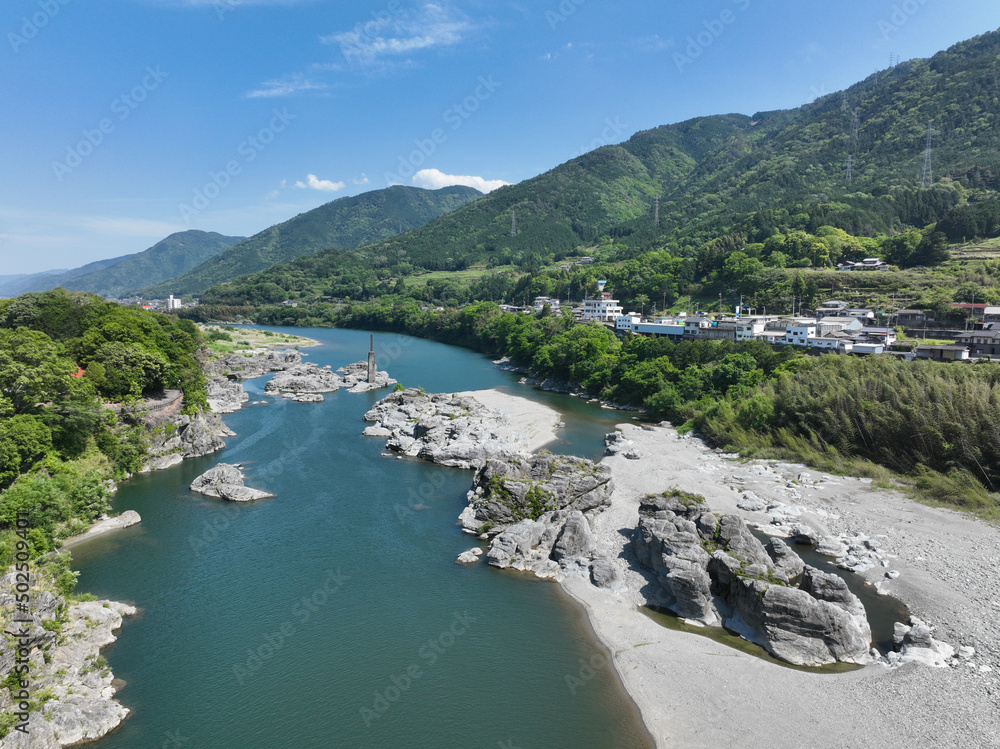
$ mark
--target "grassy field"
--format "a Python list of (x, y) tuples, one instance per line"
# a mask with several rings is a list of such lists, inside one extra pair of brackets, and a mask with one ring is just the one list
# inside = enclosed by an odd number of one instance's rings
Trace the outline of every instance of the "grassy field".
[[(309, 338), (257, 329), (247, 328), (238, 328), (228, 325), (209, 325), (199, 324), (199, 327), (208, 339), (208, 347), (215, 356), (219, 357), (247, 349), (303, 347), (315, 345), (317, 343)], [(220, 338), (212, 340), (213, 334), (217, 337), (223, 335), (228, 336), (231, 340)]]

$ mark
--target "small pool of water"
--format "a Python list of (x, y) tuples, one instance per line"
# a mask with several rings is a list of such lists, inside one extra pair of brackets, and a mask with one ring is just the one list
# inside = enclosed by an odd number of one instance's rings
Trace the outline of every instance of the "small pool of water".
[(893, 635), (895, 622), (909, 623), (910, 613), (907, 607), (898, 599), (890, 595), (882, 595), (863, 575), (838, 568), (832, 558), (816, 553), (814, 546), (792, 543), (791, 547), (803, 560), (806, 564), (817, 568), (824, 572), (832, 572), (844, 579), (852, 593), (858, 597), (865, 608), (872, 633), (872, 646), (884, 654), (894, 650)]
[(786, 668), (814, 673), (842, 673), (860, 669), (864, 666), (848, 663), (835, 663), (817, 667), (801, 666), (788, 663), (775, 657), (762, 647), (728, 631), (722, 627), (704, 627), (688, 624), (675, 614), (659, 607), (646, 606), (638, 608), (641, 612), (666, 628), (702, 636), (767, 661)]

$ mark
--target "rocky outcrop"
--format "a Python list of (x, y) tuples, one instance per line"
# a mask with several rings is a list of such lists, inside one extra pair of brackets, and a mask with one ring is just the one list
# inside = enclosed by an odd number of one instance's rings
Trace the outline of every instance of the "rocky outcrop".
[(480, 534), (485, 526), (492, 535), (524, 519), (536, 519), (553, 510), (577, 510), (585, 514), (608, 505), (613, 487), (610, 468), (579, 457), (556, 455), (544, 451), (536, 455), (519, 457), (507, 460), (490, 459), (477, 473), (468, 496), (468, 506), (459, 519), (466, 530)]
[(458, 468), (479, 468), (491, 459), (511, 459), (528, 458), (524, 450), (527, 444), (524, 435), (512, 427), (507, 417), (501, 412), (491, 410), (472, 397), (449, 394), (431, 394), (415, 389), (407, 389), (390, 394), (378, 402), (364, 415), (364, 420), (374, 424), (363, 431), (366, 436), (387, 437), (386, 448), (391, 451)]
[(336, 370), (343, 378), (343, 386), (353, 393), (361, 393), (396, 385), (397, 381), (391, 378), (387, 372), (379, 371), (375, 373), (374, 382), (369, 383), (367, 379), (367, 361), (359, 361)]
[(778, 658), (797, 665), (816, 666), (834, 662), (868, 663), (871, 633), (863, 605), (840, 577), (808, 566), (781, 539), (772, 539), (765, 548), (738, 516), (713, 514), (700, 496), (674, 491), (647, 498), (640, 506), (640, 520), (631, 544), (639, 565), (654, 573), (658, 588), (649, 596), (652, 604), (669, 609), (680, 616), (706, 624), (722, 623), (729, 629), (758, 644)]
[(341, 388), (342, 382), (337, 374), (325, 369), (314, 367), (295, 369), (279, 373), (265, 385), (265, 392), (272, 394), (296, 394), (334, 392)]
[(240, 409), (244, 403), (248, 401), (249, 397), (244, 388), (240, 383), (222, 376), (216, 376), (207, 381), (207, 397), (209, 408), (213, 413), (221, 414), (234, 412)]
[[(489, 564), (499, 568), (529, 571), (541, 578), (552, 578), (571, 566), (585, 571), (592, 563), (597, 544), (587, 516), (604, 508), (608, 503), (613, 486), (609, 469), (581, 458), (553, 455), (544, 451), (538, 455), (510, 460), (491, 460), (478, 472), (468, 496), (469, 504), (459, 519), (466, 531), (493, 538), (486, 556)], [(595, 575), (609, 585), (616, 579), (613, 572), (601, 566)]]
[(223, 437), (236, 436), (223, 422), (220, 416), (212, 413), (206, 414), (199, 410), (194, 416), (179, 415), (158, 424), (152, 431), (149, 438), (148, 458), (141, 472), (165, 469), (179, 463), (184, 459), (203, 456), (226, 447)]
[(262, 350), (258, 349), (245, 353), (235, 353), (220, 359), (214, 360), (205, 365), (206, 375), (211, 377), (216, 376), (222, 376), (231, 379), (251, 379), (276, 371), (284, 371), (300, 365), (302, 361), (302, 355), (296, 349), (276, 350)]
[(264, 491), (244, 486), (244, 475), (240, 468), (230, 464), (220, 463), (196, 478), (190, 485), (191, 490), (208, 496), (222, 498), (230, 501), (243, 502), (273, 497), (274, 495)]
[[(32, 576), (27, 613), (16, 611), (15, 574), (8, 574), (0, 580), (0, 612), (6, 632), (25, 636), (0, 640), (0, 680), (7, 680), (13, 668), (22, 666), (16, 647), (23, 645), (27, 651), (28, 679), (27, 690), (35, 706), (29, 718), (28, 734), (12, 729), (0, 742), (1, 749), (52, 749), (98, 739), (120, 724), (130, 711), (113, 699), (116, 689), (113, 675), (100, 655), (100, 649), (115, 641), (114, 631), (121, 626), (123, 616), (135, 614), (134, 607), (110, 601), (96, 601), (68, 604), (54, 590), (51, 580)], [(0, 689), (0, 712), (10, 716), (18, 711), (9, 689)]]

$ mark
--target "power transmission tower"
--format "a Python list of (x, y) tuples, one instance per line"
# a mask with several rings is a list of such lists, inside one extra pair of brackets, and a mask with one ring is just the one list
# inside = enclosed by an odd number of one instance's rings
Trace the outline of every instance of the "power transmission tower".
[(920, 183), (920, 188), (929, 188), (932, 183), (932, 146), (933, 142), (932, 131), (932, 120), (928, 120), (924, 161)]
[(516, 213), (512, 210), (511, 220), (511, 224), (510, 237), (516, 237), (517, 233), (516, 218)]
[(654, 215), (654, 226), (658, 228), (659, 224), (659, 201), (660, 203), (659, 197), (655, 198)]
[(852, 184), (853, 174), (853, 155), (849, 153), (847, 158), (846, 173), (846, 180), (848, 185)]

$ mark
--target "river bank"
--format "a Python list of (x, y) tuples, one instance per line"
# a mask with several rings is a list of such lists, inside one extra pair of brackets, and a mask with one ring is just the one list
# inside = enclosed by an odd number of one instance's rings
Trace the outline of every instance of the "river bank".
[(556, 440), (560, 417), (559, 413), (550, 407), (529, 399), (509, 394), (496, 389), (481, 390), (460, 392), (455, 395), (473, 397), (489, 409), (503, 412), (508, 417), (512, 429), (520, 433), (524, 439), (524, 448), (529, 452), (535, 452)]
[[(1000, 585), (994, 572), (1000, 559), (1000, 530), (959, 513), (918, 504), (896, 492), (877, 490), (861, 480), (810, 473), (802, 466), (771, 461), (738, 462), (666, 427), (619, 426), (635, 454), (608, 456), (601, 462), (611, 469), (616, 485), (609, 508), (591, 519), (600, 552), (613, 559), (622, 584), (612, 590), (597, 587), (581, 576), (561, 576), (562, 585), (587, 611), (596, 634), (613, 655), (614, 666), (660, 747), (800, 747), (820, 740), (824, 746), (878, 747), (945, 746), (999, 746), (1000, 670)], [(648, 493), (659, 493), (671, 487), (704, 495), (713, 511), (739, 514), (754, 523), (787, 522), (788, 516), (815, 529), (818, 534), (868, 539), (892, 568), (876, 565), (863, 573), (907, 604), (913, 613), (936, 627), (934, 637), (956, 646), (974, 647), (976, 655), (949, 668), (903, 667), (891, 670), (878, 664), (844, 674), (817, 674), (791, 670), (699, 636), (664, 628), (639, 610), (646, 600), (640, 590), (650, 582), (631, 565), (625, 548), (638, 520), (639, 501)], [(752, 512), (741, 509), (748, 492), (764, 501)], [(778, 501), (781, 505), (770, 515), (764, 510)]]

